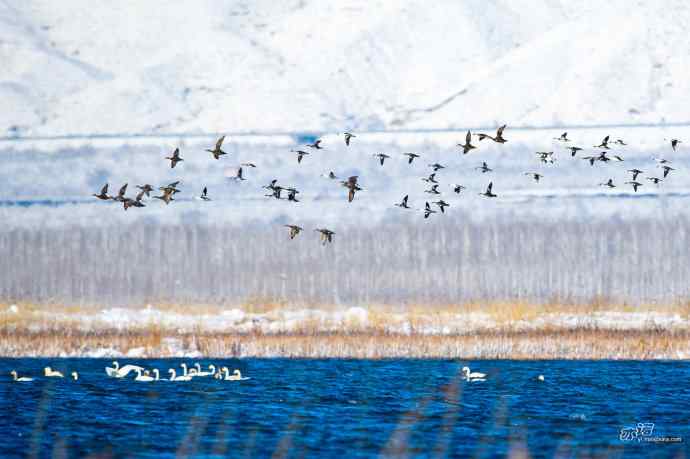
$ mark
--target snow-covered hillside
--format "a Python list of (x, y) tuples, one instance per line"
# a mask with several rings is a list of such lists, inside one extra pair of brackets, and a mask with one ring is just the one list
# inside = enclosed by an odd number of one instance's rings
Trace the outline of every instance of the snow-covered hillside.
[(0, 96), (4, 108), (0, 112), (0, 135), (56, 135), (78, 133), (254, 132), (293, 131), (339, 132), (343, 129), (413, 129), (492, 125), (505, 121), (513, 126), (621, 123), (688, 122), (689, 66), (690, 43), (686, 31), (690, 21), (690, 5), (681, 0), (634, 2), (623, 0), (604, 2), (569, 0), (426, 2), (419, 0), (276, 1), (96, 2), (90, 0), (5, 2), (0, 2)]

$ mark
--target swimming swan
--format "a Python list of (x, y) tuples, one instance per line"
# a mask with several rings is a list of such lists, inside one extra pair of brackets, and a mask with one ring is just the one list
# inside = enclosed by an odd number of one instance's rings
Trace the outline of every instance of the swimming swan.
[(201, 370), (201, 365), (198, 363), (193, 364), (196, 368), (196, 372), (195, 376), (200, 377), (210, 376), (214, 376), (215, 374), (215, 366), (213, 365), (209, 365), (208, 368), (212, 371), (208, 372), (209, 371), (205, 372)]
[(54, 377), (63, 378), (64, 376), (61, 372), (52, 370), (51, 367), (45, 367), (44, 370), (44, 376), (47, 377)]
[(71, 377), (72, 375), (73, 380), (75, 380), (75, 381), (79, 379), (79, 376), (77, 372), (76, 371), (72, 371), (74, 372), (71, 372)]
[(34, 380), (33, 378), (27, 377), (18, 377), (17, 372), (14, 370), (13, 369), (10, 373), (12, 376), (14, 381), (19, 382), (29, 382)]
[(135, 365), (126, 365), (120, 369), (118, 361), (113, 361), (113, 367), (106, 367), (105, 370), (108, 376), (116, 378), (121, 378), (126, 377), (129, 372), (139, 369), (138, 370), (144, 371), (143, 367)]
[(232, 375), (229, 374), (229, 371), (227, 367), (223, 367), (224, 376), (224, 380), (228, 381), (247, 380), (251, 378), (247, 377), (242, 377), (241, 373), (239, 369), (235, 369)]
[(462, 370), (464, 378), (468, 381), (485, 381), (486, 375), (487, 374), (476, 372), (470, 372), (470, 368), (466, 366), (462, 368)]
[(169, 381), (191, 381), (192, 377), (188, 375), (186, 377), (185, 375), (177, 376), (175, 370), (171, 368), (167, 372), (171, 374)]
[(137, 372), (137, 376), (135, 377), (135, 381), (145, 382), (149, 382), (154, 381), (153, 377), (149, 375), (149, 371), (147, 370), (143, 376), (141, 370), (137, 369), (138, 370), (134, 370)]

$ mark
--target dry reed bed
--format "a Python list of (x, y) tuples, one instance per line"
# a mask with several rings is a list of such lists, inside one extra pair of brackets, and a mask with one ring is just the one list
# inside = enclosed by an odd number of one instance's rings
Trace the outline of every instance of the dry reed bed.
[(298, 307), (268, 301), (229, 306), (205, 305), (166, 305), (120, 308), (34, 304), (0, 304), (0, 355), (13, 357), (32, 356), (133, 357), (183, 357), (188, 356), (235, 357), (451, 358), (569, 359), (690, 359), (690, 309), (687, 304), (638, 306), (634, 307), (597, 300), (586, 304), (499, 302), (455, 305), (398, 307), (379, 305), (366, 308), (305, 305)]
[(173, 337), (152, 333), (70, 333), (48, 332), (28, 334), (0, 332), (0, 355), (11, 357), (120, 357), (143, 358), (182, 357), (264, 357), (325, 358), (447, 358), (480, 359), (684, 359), (690, 358), (690, 332), (583, 330), (570, 331), (514, 332), (487, 333), (454, 336), (426, 335), (334, 334), (286, 335), (187, 334)]

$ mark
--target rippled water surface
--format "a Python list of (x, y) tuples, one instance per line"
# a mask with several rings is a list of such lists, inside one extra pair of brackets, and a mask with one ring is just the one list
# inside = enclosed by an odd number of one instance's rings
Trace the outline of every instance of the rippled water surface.
[[(526, 449), (531, 457), (574, 456), (674, 457), (687, 455), (690, 436), (690, 363), (666, 362), (479, 361), (475, 362), (420, 360), (288, 360), (280, 359), (200, 362), (238, 368), (252, 379), (244, 381), (219, 381), (202, 377), (189, 382), (135, 382), (131, 373), (127, 379), (106, 378), (104, 370), (111, 360), (89, 359), (1, 359), (0, 364), (0, 457), (81, 457), (94, 452), (117, 457), (172, 457), (178, 455), (200, 457), (335, 457), (374, 457), (379, 455), (421, 457), (494, 457)], [(41, 378), (25, 383), (13, 383), (8, 373), (15, 368), (21, 376), (40, 376), (46, 364), (66, 373), (76, 370), (80, 375), (79, 381)], [(120, 361), (160, 369), (164, 377), (172, 366), (180, 372), (181, 360)], [(458, 378), (463, 364), (488, 374), (485, 382), (467, 382)], [(646, 423), (646, 434), (637, 428), (637, 423)]]

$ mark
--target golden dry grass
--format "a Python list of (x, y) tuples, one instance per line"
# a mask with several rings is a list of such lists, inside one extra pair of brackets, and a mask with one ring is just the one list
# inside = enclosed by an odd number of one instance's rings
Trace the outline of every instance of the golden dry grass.
[[(92, 305), (26, 304), (0, 304), (0, 356), (60, 356), (129, 355), (139, 357), (168, 357), (194, 354), (212, 357), (239, 356), (247, 357), (448, 358), (570, 359), (682, 359), (690, 357), (689, 301), (666, 305), (640, 305), (615, 304), (600, 298), (580, 305), (561, 302), (535, 303), (508, 301), (486, 303), (474, 302), (457, 305), (374, 305), (348, 314), (348, 308), (332, 305), (292, 305), (256, 299), (241, 305), (198, 305), (160, 304), (117, 309), (130, 315), (127, 322), (103, 319), (104, 308)], [(229, 316), (241, 318), (228, 320)]]

